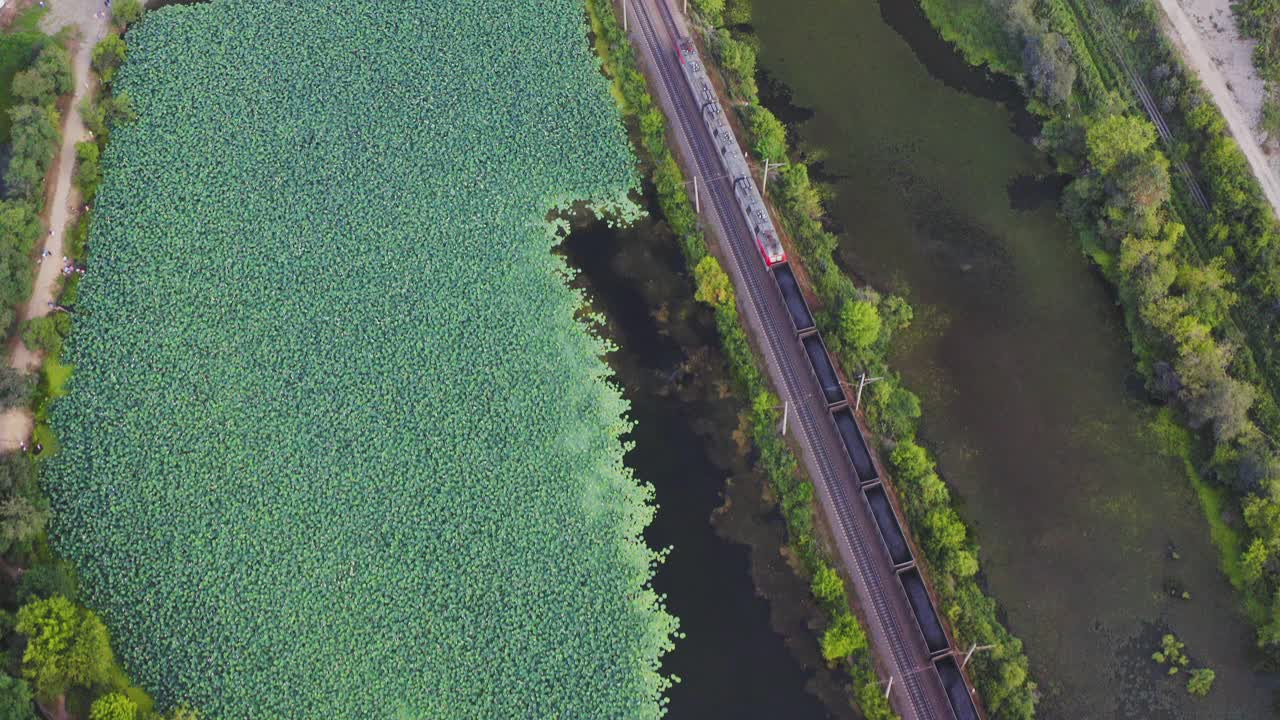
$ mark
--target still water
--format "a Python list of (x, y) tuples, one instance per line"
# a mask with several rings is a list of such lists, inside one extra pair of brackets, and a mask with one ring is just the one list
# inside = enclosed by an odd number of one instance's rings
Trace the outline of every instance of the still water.
[(654, 485), (659, 511), (645, 536), (652, 547), (672, 548), (653, 583), (680, 621), (682, 637), (664, 663), (664, 671), (682, 679), (670, 692), (670, 720), (854, 719), (841, 678), (823, 665), (810, 625), (819, 619), (805, 583), (792, 572), (781, 550), (786, 537), (783, 521), (764, 496), (764, 478), (753, 472), (738, 414), (742, 406), (730, 392), (727, 365), (718, 348), (713, 319), (707, 309), (695, 302), (679, 249), (667, 226), (658, 219), (621, 229), (581, 219), (562, 248), (571, 265), (581, 271), (574, 284), (587, 290), (591, 309), (606, 316), (603, 332), (620, 348), (606, 357), (630, 405), (635, 429), (626, 439), (635, 445), (625, 459), (639, 479)]
[[(1232, 590), (1219, 570), (1204, 518), (1178, 460), (1162, 455), (1150, 431), (1155, 411), (1141, 394), (1119, 312), (1106, 285), (1088, 263), (1056, 206), (1060, 186), (1046, 158), (1029, 143), (1038, 127), (1021, 107), (1017, 87), (971, 68), (937, 35), (912, 0), (755, 0), (755, 29), (761, 40), (765, 95), (834, 191), (826, 206), (841, 231), (841, 261), (858, 277), (909, 297), (917, 320), (900, 343), (894, 363), (924, 403), (923, 439), (931, 446), (980, 543), (986, 582), (1006, 612), (1008, 624), (1024, 641), (1043, 694), (1041, 718), (1270, 718), (1273, 678), (1256, 673), (1251, 631), (1240, 616)], [(1186, 675), (1168, 679), (1149, 657), (1165, 631), (1184, 639), (1193, 666), (1215, 668), (1218, 681), (1208, 699), (1192, 699), (1185, 690)]]

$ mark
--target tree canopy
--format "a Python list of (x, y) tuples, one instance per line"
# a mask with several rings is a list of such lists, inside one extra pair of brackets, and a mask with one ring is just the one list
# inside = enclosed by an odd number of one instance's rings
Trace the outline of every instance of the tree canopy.
[(31, 689), (28, 683), (24, 680), (12, 677), (4, 673), (0, 673), (0, 720), (36, 720)]
[(92, 611), (78, 607), (64, 597), (54, 596), (47, 599), (32, 601), (18, 611), (16, 630), (28, 639), (22, 659), (23, 676), (33, 681), (36, 692), (41, 698), (52, 699), (64, 694), (70, 687), (89, 687), (108, 684), (114, 664), (106, 628)]

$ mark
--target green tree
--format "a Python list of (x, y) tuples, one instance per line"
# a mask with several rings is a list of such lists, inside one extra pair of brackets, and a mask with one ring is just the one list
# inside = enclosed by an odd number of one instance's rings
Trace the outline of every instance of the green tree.
[(19, 604), (26, 604), (34, 600), (45, 599), (55, 596), (61, 596), (73, 601), (78, 597), (78, 580), (74, 567), (66, 561), (55, 561), (51, 562), (40, 562), (24, 572), (18, 581), (16, 593)]
[(831, 612), (846, 606), (844, 584), (837, 571), (830, 566), (824, 563), (815, 571), (811, 584), (811, 591), (821, 606)]
[(715, 25), (720, 25), (723, 21), (725, 10), (725, 0), (692, 0), (691, 4), (693, 5), (697, 13), (702, 16)]
[(126, 27), (137, 21), (142, 17), (144, 10), (139, 0), (114, 0), (112, 11), (112, 16), (115, 23), (121, 27)]
[(92, 202), (101, 179), (101, 173), (99, 163), (99, 149), (97, 143), (90, 141), (85, 141), (76, 144), (77, 167), (76, 174), (76, 182), (86, 203)]
[(824, 658), (829, 662), (834, 662), (846, 659), (858, 651), (867, 648), (867, 638), (856, 618), (850, 613), (846, 611), (837, 614), (823, 636), (821, 642), (821, 650)]
[(947, 507), (940, 507), (928, 513), (925, 517), (925, 530), (930, 541), (929, 545), (933, 548), (942, 556), (951, 551), (963, 548), (967, 533), (966, 527), (953, 508)]
[(0, 367), (0, 409), (7, 409), (26, 405), (30, 398), (32, 387), (30, 379), (20, 372), (7, 366)]
[(1168, 161), (1162, 153), (1152, 150), (1148, 152), (1128, 156), (1120, 161), (1108, 177), (1105, 185), (1107, 193), (1103, 214), (1109, 237), (1114, 240), (1127, 235), (1153, 235), (1159, 228), (1159, 209), (1169, 201), (1171, 190)]
[(1248, 414), (1258, 394), (1256, 387), (1229, 376), (1224, 369), (1220, 368), (1209, 374), (1203, 382), (1194, 384), (1189, 382), (1184, 397), (1192, 424), (1198, 426), (1211, 422), (1218, 442), (1228, 442), (1244, 433), (1253, 426)]
[(750, 24), (752, 16), (752, 9), (751, 0), (727, 0), (726, 7), (724, 13), (724, 24), (730, 26)]
[(53, 79), (33, 68), (15, 74), (11, 83), (11, 91), (12, 95), (22, 101), (39, 105), (45, 105), (52, 104), (56, 98)]
[(36, 490), (34, 470), (28, 456), (18, 453), (11, 453), (6, 455), (0, 455), (0, 497), (7, 497), (12, 494), (17, 493), (27, 494)]
[(817, 220), (823, 213), (820, 194), (810, 181), (807, 164), (801, 163), (794, 163), (779, 168), (773, 193), (783, 207), (789, 212), (810, 220)]
[(1190, 694), (1201, 697), (1206, 696), (1210, 691), (1216, 677), (1216, 673), (1211, 669), (1207, 668), (1191, 669), (1189, 679), (1187, 685), (1187, 690)]
[(16, 631), (28, 638), (22, 661), (23, 675), (33, 682), (37, 694), (43, 699), (52, 700), (62, 695), (71, 687), (92, 687), (109, 683), (114, 663), (106, 629), (96, 615), (86, 609), (76, 607), (72, 602), (60, 596), (28, 603), (19, 610)]
[(0, 672), (0, 720), (36, 720), (31, 689), (27, 682)]
[(39, 502), (23, 495), (13, 495), (0, 503), (0, 549), (6, 552), (15, 547), (23, 547), (44, 532), (49, 518), (49, 510), (43, 499)]
[(757, 159), (763, 162), (767, 160), (775, 164), (786, 160), (787, 152), (786, 129), (774, 114), (764, 107), (755, 104), (747, 106), (744, 110), (746, 125), (753, 153)]
[(891, 332), (908, 329), (914, 317), (914, 311), (905, 299), (897, 295), (888, 295), (880, 302), (880, 313), (885, 327)]
[(976, 553), (968, 548), (952, 548), (944, 555), (942, 566), (944, 571), (958, 578), (968, 578), (973, 576), (978, 572), (979, 564)]
[(911, 439), (907, 439), (898, 443), (892, 451), (890, 457), (899, 479), (908, 482), (917, 482), (922, 478), (933, 473), (933, 465), (926, 451)]
[(111, 33), (106, 36), (95, 47), (92, 53), (92, 66), (104, 83), (110, 84), (119, 68), (123, 64), (127, 54), (127, 46), (119, 34)]
[(1156, 139), (1155, 127), (1146, 120), (1134, 116), (1122, 114), (1114, 114), (1103, 118), (1089, 126), (1086, 133), (1086, 141), (1089, 162), (1097, 170), (1105, 175), (1111, 173), (1122, 160), (1131, 156), (1144, 154), (1153, 147)]
[(882, 326), (881, 318), (875, 305), (864, 300), (857, 300), (845, 304), (840, 313), (840, 337), (845, 344), (859, 352), (865, 351), (873, 345), (879, 337)]
[(694, 269), (695, 281), (695, 299), (714, 307), (731, 306), (735, 303), (735, 297), (731, 281), (714, 256), (708, 255), (700, 260)]
[(64, 46), (56, 42), (48, 42), (41, 50), (32, 68), (50, 82), (55, 96), (60, 96), (70, 93), (74, 87), (74, 80), (69, 53)]
[(10, 109), (11, 125), (11, 157), (4, 179), (12, 197), (34, 199), (38, 194), (51, 161), (59, 139), (58, 120), (56, 110), (31, 104), (20, 104)]
[(1227, 267), (1225, 258), (1218, 256), (1205, 265), (1187, 263), (1179, 266), (1177, 276), (1177, 286), (1188, 298), (1190, 311), (1211, 326), (1218, 326), (1226, 320), (1229, 309), (1237, 303), (1238, 297), (1230, 288), (1234, 279)]
[(919, 399), (915, 394), (903, 387), (893, 377), (866, 387), (864, 398), (864, 405), (869, 421), (878, 433), (895, 440), (910, 437), (914, 434), (917, 419), (922, 415), (922, 409)]
[(35, 241), (40, 237), (42, 228), (39, 216), (29, 203), (18, 201), (0, 201), (0, 246), (14, 248), (24, 254), (33, 250)]
[(717, 33), (714, 45), (716, 56), (728, 82), (730, 93), (740, 100), (755, 101), (758, 92), (755, 79), (757, 57), (755, 49), (749, 42), (736, 39), (729, 31), (721, 29)]
[(23, 327), (22, 338), (25, 345), (32, 351), (37, 351), (56, 356), (60, 353), (63, 341), (70, 331), (71, 327), (70, 316), (66, 313), (58, 312), (28, 320)]
[(1029, 34), (1026, 38), (1023, 53), (1023, 61), (1027, 76), (1036, 95), (1050, 105), (1058, 105), (1066, 101), (1070, 95), (1076, 79), (1077, 69), (1073, 62), (1070, 45), (1064, 37), (1054, 32)]
[(1260, 538), (1254, 538), (1241, 559), (1241, 569), (1244, 580), (1251, 585), (1259, 583), (1263, 578), (1270, 554), (1266, 543)]
[(102, 696), (93, 702), (90, 708), (89, 720), (137, 720), (137, 707), (135, 703), (122, 693), (114, 692)]

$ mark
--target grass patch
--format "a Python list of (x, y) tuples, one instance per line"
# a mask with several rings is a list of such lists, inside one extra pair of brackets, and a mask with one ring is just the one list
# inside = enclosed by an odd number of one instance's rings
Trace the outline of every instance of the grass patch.
[(1244, 539), (1241, 531), (1228, 525), (1224, 518), (1224, 510), (1233, 504), (1227, 489), (1212, 485), (1202, 478), (1193, 461), (1194, 439), (1191, 432), (1179, 422), (1171, 408), (1166, 407), (1161, 409), (1150, 425), (1150, 430), (1162, 452), (1183, 461), (1184, 470), (1194, 490), (1209, 527), (1210, 537), (1219, 554), (1219, 566), (1234, 588), (1240, 592), (1246, 603), (1246, 612), (1256, 621), (1265, 616), (1265, 608), (1247, 592), (1241, 565), (1241, 558), (1244, 548)]
[(57, 356), (50, 356), (44, 360), (42, 367), (43, 379), (49, 398), (59, 398), (66, 395), (66, 383), (70, 379), (74, 366), (63, 363)]
[(7, 34), (32, 33), (36, 33), (40, 32), (39, 25), (40, 20), (48, 13), (49, 9), (47, 6), (41, 6), (37, 4), (30, 7), (20, 12), (8, 30)]

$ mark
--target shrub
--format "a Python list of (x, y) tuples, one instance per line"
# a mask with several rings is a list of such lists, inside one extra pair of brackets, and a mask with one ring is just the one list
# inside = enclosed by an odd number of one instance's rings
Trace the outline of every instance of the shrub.
[(1191, 670), (1187, 685), (1187, 690), (1190, 694), (1201, 697), (1205, 696), (1210, 692), (1216, 676), (1215, 672), (1211, 669), (1205, 668)]
[(845, 607), (846, 600), (844, 583), (836, 570), (829, 565), (824, 563), (814, 573), (811, 584), (812, 594), (828, 612), (835, 612)]
[(12, 677), (7, 674), (0, 673), (0, 720), (38, 720), (34, 710), (32, 692), (28, 683), (24, 680)]
[(75, 602), (78, 596), (78, 579), (73, 566), (64, 561), (55, 561), (37, 563), (22, 574), (17, 585), (16, 594), (19, 604), (24, 605), (34, 600), (44, 600), (58, 595)]
[(110, 33), (97, 44), (92, 53), (92, 67), (97, 72), (103, 83), (110, 84), (114, 79), (116, 73), (124, 62), (127, 54), (127, 47), (122, 38), (116, 33)]
[(847, 659), (856, 652), (867, 648), (867, 638), (856, 618), (846, 610), (836, 614), (822, 638), (821, 647), (823, 657), (829, 662)]
[(124, 694), (112, 692), (102, 696), (93, 702), (90, 708), (89, 720), (136, 720), (138, 708), (135, 703)]
[(92, 612), (75, 606), (66, 598), (55, 596), (47, 599), (30, 602), (19, 610), (16, 630), (26, 637), (26, 647), (22, 657), (22, 670), (25, 677), (32, 680), (37, 694), (47, 700), (60, 696), (72, 687), (89, 687), (109, 684), (115, 666), (106, 629)]
[(27, 348), (35, 352), (41, 352), (56, 356), (61, 353), (62, 345), (71, 328), (71, 318), (67, 313), (55, 312), (44, 316), (33, 318), (25, 323), (22, 334), (22, 339)]
[(865, 352), (879, 339), (882, 327), (882, 320), (876, 307), (873, 303), (863, 300), (846, 303), (840, 312), (840, 340), (858, 352)]
[(126, 27), (138, 21), (142, 17), (144, 10), (139, 0), (114, 0), (112, 7), (112, 17), (115, 24), (121, 27)]

